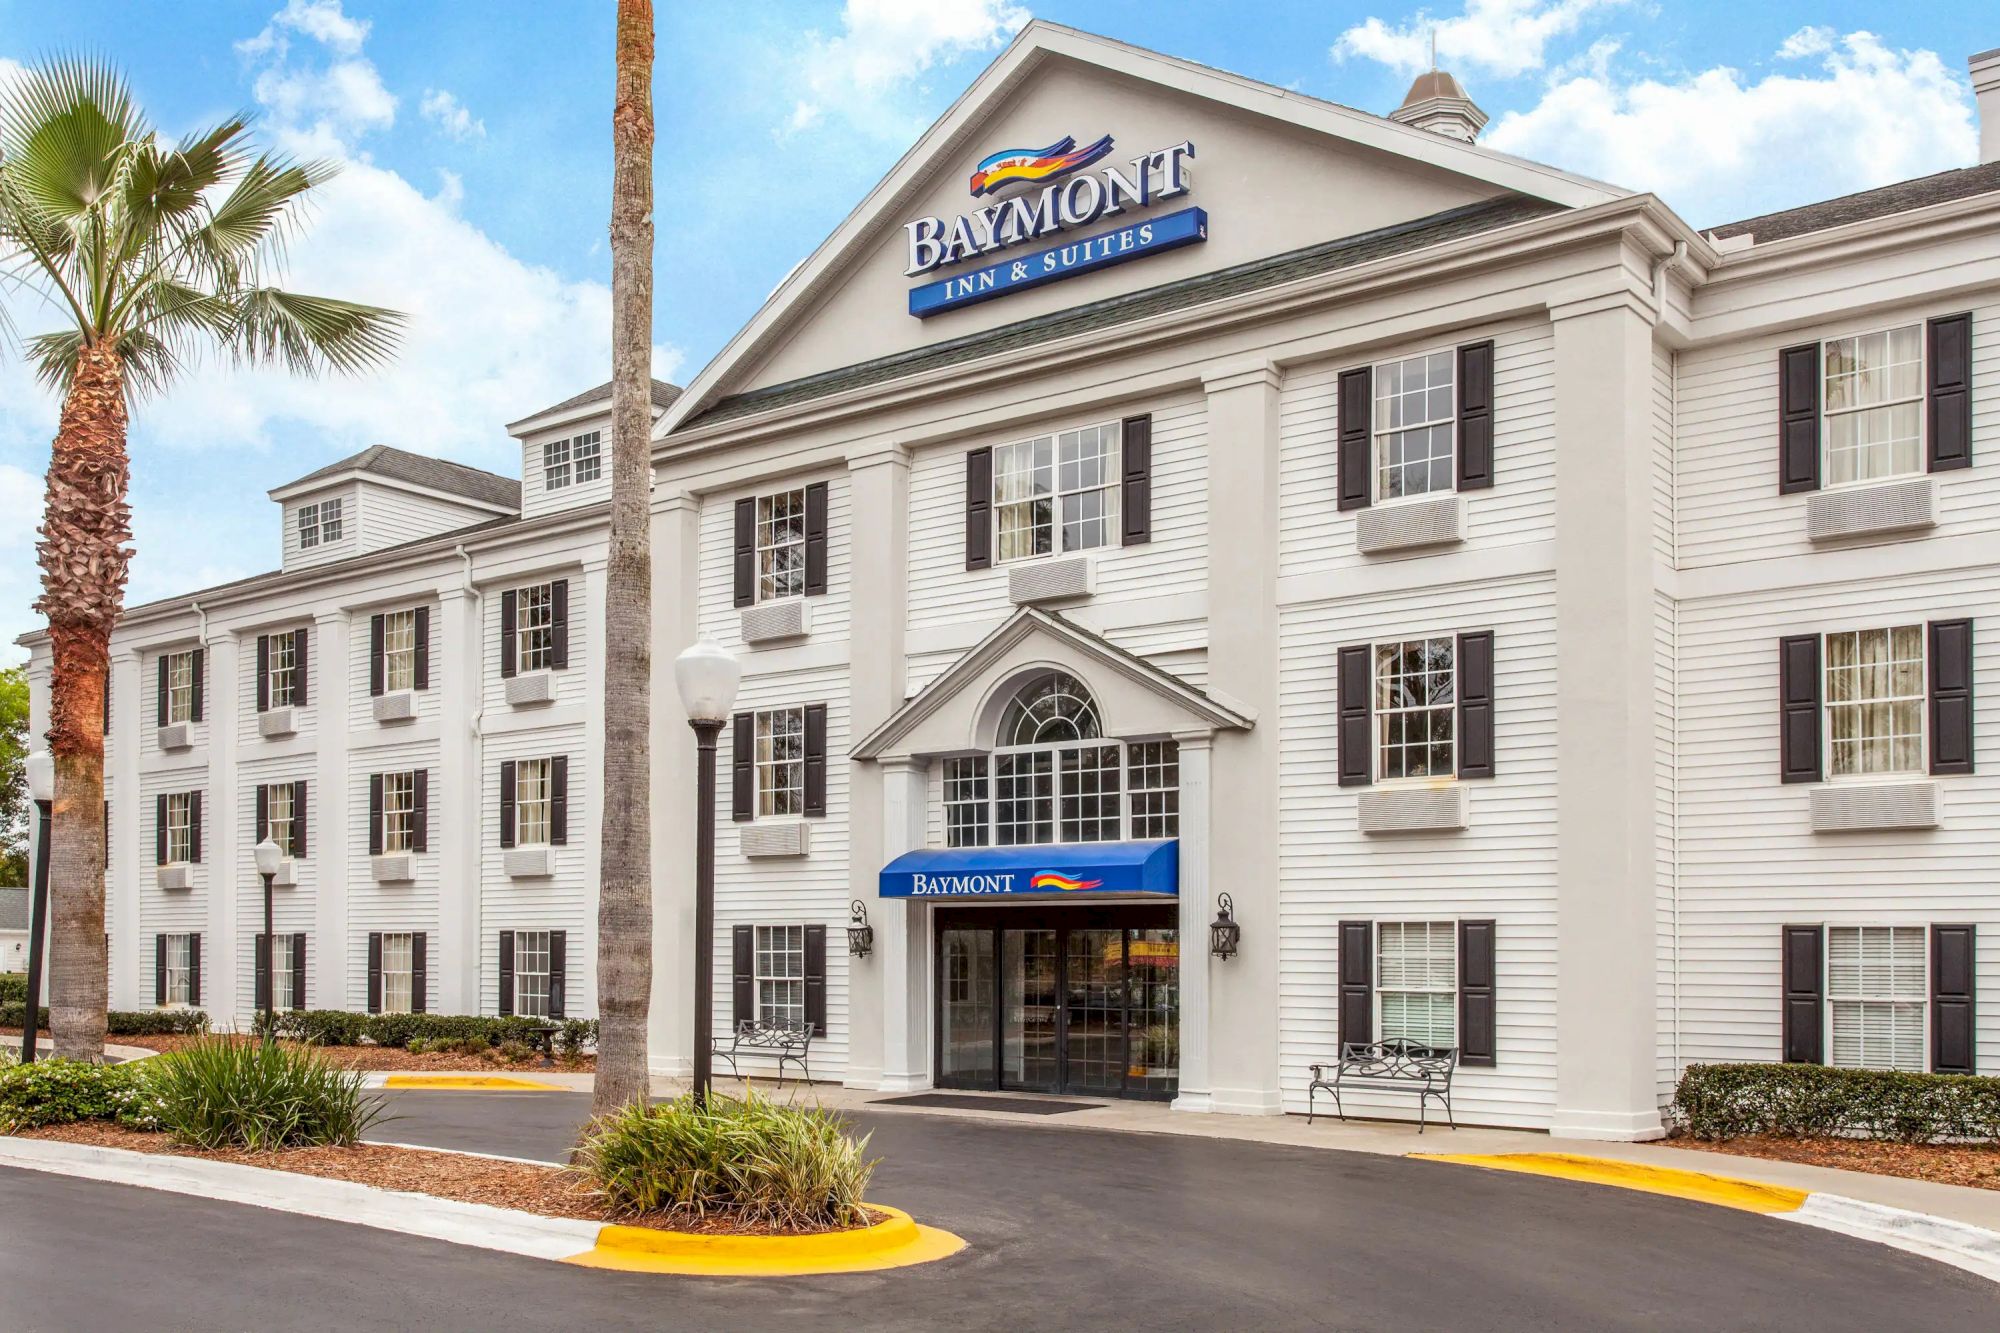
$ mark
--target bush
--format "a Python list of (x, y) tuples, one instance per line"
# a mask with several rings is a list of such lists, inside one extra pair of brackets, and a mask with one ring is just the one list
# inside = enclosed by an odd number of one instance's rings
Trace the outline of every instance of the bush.
[(25, 1005), (27, 984), (25, 973), (0, 973), (0, 1004)]
[(618, 1214), (669, 1212), (699, 1216), (720, 1212), (742, 1220), (798, 1229), (865, 1226), (869, 1221), (861, 1200), (876, 1163), (864, 1158), (868, 1139), (854, 1140), (840, 1116), (818, 1108), (781, 1107), (752, 1093), (743, 1102), (712, 1095), (706, 1108), (689, 1097), (645, 1107), (635, 1104), (590, 1125), (576, 1158), (578, 1166)]
[(557, 1056), (567, 1061), (575, 1061), (594, 1050), (598, 1041), (599, 1025), (597, 1020), (567, 1019), (562, 1022), (562, 1030), (554, 1039)]
[(412, 1054), (437, 1054), (478, 1056), (486, 1054), (494, 1049), (484, 1038), (441, 1037), (411, 1037), (406, 1047)]
[(349, 1146), (385, 1115), (382, 1099), (363, 1094), (363, 1075), (337, 1068), (312, 1049), (214, 1038), (143, 1062), (143, 1083), (161, 1127), (183, 1142), (207, 1149), (234, 1148), (263, 1151), (293, 1146)]
[[(0, 1027), (17, 1028), (23, 1027), (26, 1006), (24, 998), (0, 1003)], [(49, 1027), (49, 1008), (41, 1005), (38, 1009), (39, 1025), (44, 1029)]]
[[(343, 1010), (323, 1010), (279, 1010), (272, 1015), (277, 1036), (320, 1046), (357, 1046), (369, 1032), (370, 1015)], [(265, 1035), (267, 1025), (264, 1012), (260, 1009), (253, 1018), (252, 1033), (258, 1036)]]
[(77, 1061), (48, 1059), (29, 1065), (16, 1065), (0, 1070), (0, 1132), (11, 1133), (21, 1129), (86, 1120), (114, 1119), (137, 1128), (154, 1128), (139, 1079), (140, 1064), (103, 1065)]
[(525, 1042), (511, 1040), (507, 1040), (485, 1051), (484, 1055), (490, 1061), (497, 1064), (515, 1065), (525, 1063), (537, 1057), (539, 1053), (535, 1047)]
[(183, 1008), (168, 1008), (155, 1010), (131, 1011), (112, 1011), (107, 1014), (107, 1032), (112, 1035), (197, 1035), (209, 1032), (209, 1018), (203, 1010)]
[(1927, 1074), (1840, 1068), (1808, 1064), (1741, 1063), (1689, 1066), (1675, 1092), (1673, 1107), (1678, 1127), (1692, 1137), (1711, 1140), (1754, 1134), (1797, 1136), (1845, 1134), (1910, 1143), (2000, 1139), (2000, 1077)]

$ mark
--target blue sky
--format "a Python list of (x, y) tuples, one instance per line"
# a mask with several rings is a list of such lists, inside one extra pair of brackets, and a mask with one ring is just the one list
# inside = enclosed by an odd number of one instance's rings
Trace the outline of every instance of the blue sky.
[[(1030, 16), (1048, 18), (1377, 112), (1395, 106), (1437, 31), (1440, 57), (1492, 117), (1485, 142), (1662, 196), (1699, 226), (1972, 162), (1975, 126), (1964, 57), (2000, 44), (2000, 25), (1987, 5), (1609, 0), (1457, 0), (1424, 8), (1387, 0), (1172, 5), (1134, 0), (821, 0), (685, 3), (659, 6), (656, 372), (685, 383)], [(293, 256), (294, 286), (389, 304), (413, 313), (410, 339), (395, 369), (362, 381), (303, 382), (205, 367), (169, 399), (141, 405), (132, 430), (137, 555), (128, 601), (139, 602), (270, 568), (277, 558), (276, 510), (264, 490), (377, 441), (516, 473), (519, 461), (503, 423), (607, 377), (610, 0), (144, 2), (0, 0), (0, 73), (54, 51), (99, 53), (125, 68), (156, 125), (175, 135), (242, 108), (257, 109), (270, 142), (346, 164)], [(56, 404), (0, 350), (0, 645), (33, 625), (33, 535)], [(47, 325), (39, 309), (1, 295), (27, 330)]]

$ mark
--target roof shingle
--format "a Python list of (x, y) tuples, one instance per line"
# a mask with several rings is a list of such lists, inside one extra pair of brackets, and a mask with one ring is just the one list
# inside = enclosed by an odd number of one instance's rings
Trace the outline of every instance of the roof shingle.
[(1972, 167), (1951, 170), (1723, 225), (1707, 230), (1709, 237), (1723, 239), (1748, 234), (1761, 244), (2000, 190), (2000, 161)]
[(376, 445), (289, 482), (286, 488), (355, 471), (381, 476), (518, 511), (520, 504), (520, 481), (439, 458), (413, 453), (385, 445)]
[[(607, 401), (612, 397), (613, 382), (609, 381), (533, 413), (520, 420), (526, 421), (602, 401)], [(682, 387), (654, 378), (651, 382), (651, 401), (655, 408), (666, 409), (681, 395)]]

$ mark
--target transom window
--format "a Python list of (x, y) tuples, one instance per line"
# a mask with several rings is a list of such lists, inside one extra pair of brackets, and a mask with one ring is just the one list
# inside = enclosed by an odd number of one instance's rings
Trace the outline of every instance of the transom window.
[(550, 931), (516, 931), (514, 946), (514, 977), (515, 985), (514, 1012), (521, 1016), (545, 1018), (549, 1016), (550, 1000)]
[(332, 543), (340, 540), (343, 530), (343, 500), (329, 499), (319, 502), (300, 506), (298, 513), (299, 542), (301, 549), (310, 549), (324, 543)]
[(601, 474), (601, 433), (593, 431), (573, 438), (551, 442), (543, 448), (544, 490), (562, 489), (574, 483), (581, 483), (597, 479)]
[(1382, 1040), (1404, 1039), (1427, 1047), (1448, 1047), (1456, 1045), (1457, 984), (1456, 929), (1452, 922), (1382, 922), (1377, 925), (1380, 1029)]
[(1823, 344), (1823, 406), (1826, 447), (1826, 475), (1831, 486), (1923, 472), (1922, 406), (1923, 398), (1923, 339), (1921, 325), (1913, 324), (1892, 329), (1829, 340)]
[(165, 961), (166, 1003), (171, 1004), (193, 1004), (192, 981), (193, 936), (189, 934), (168, 934), (166, 938)]
[(271, 708), (293, 707), (296, 696), (297, 667), (296, 636), (290, 633), (272, 635), (266, 640), (267, 682), (267, 697)]
[(195, 653), (190, 650), (169, 654), (167, 658), (167, 723), (172, 724), (192, 721), (195, 677)]
[(554, 659), (553, 608), (552, 585), (544, 583), (518, 589), (516, 600), (517, 671), (552, 670)]
[(169, 793), (166, 798), (166, 838), (167, 860), (169, 864), (184, 864), (192, 861), (192, 792)]
[(1455, 771), (1455, 642), (1450, 636), (1376, 644), (1375, 649), (1375, 700), (1377, 776), (1383, 780), (1453, 775)]
[(265, 786), (266, 824), (265, 833), (277, 846), (282, 857), (290, 858), (296, 855), (297, 840), (295, 822), (294, 787), (290, 782)]
[(389, 1013), (406, 1013), (413, 1011), (413, 935), (409, 933), (384, 933), (381, 938), (381, 1011)]
[(545, 846), (550, 843), (552, 823), (551, 764), (547, 758), (519, 760), (516, 765), (516, 845), (523, 847)]
[(1827, 988), (1830, 1016), (1832, 1064), (1840, 1066), (1920, 1072), (1924, 1071), (1927, 989), (1927, 932), (1923, 926), (1830, 927), (1827, 933)]
[(294, 979), (292, 937), (289, 933), (266, 937), (270, 991), (274, 1008), (290, 1008), (294, 991)]
[(761, 601), (803, 595), (805, 588), (805, 490), (800, 488), (757, 498), (756, 552), (758, 575), (757, 600)]
[(414, 689), (416, 660), (416, 615), (414, 609), (385, 613), (383, 617), (383, 681), (385, 691), (394, 692)]
[(1831, 775), (1839, 777), (1916, 772), (1924, 768), (1924, 718), (1926, 703), (1924, 631), (1921, 625), (1830, 633), (1825, 637), (1826, 707)]
[(805, 723), (803, 707), (758, 711), (754, 719), (755, 733), (754, 758), (758, 816), (791, 816), (804, 814)]
[(765, 1022), (801, 1025), (805, 1022), (805, 963), (804, 928), (801, 924), (780, 926), (758, 926), (755, 930), (755, 968), (756, 1016)]
[(404, 854), (414, 849), (415, 804), (415, 773), (411, 771), (384, 773), (382, 780), (383, 803), (382, 808), (382, 847), (384, 854)]
[(993, 456), (994, 478), (993, 504), (1000, 562), (1112, 545), (1117, 535), (1119, 422), (1112, 422), (995, 447)]
[(1453, 486), (1454, 414), (1454, 352), (1444, 351), (1378, 364), (1373, 371), (1373, 427), (1376, 499), (1385, 500), (1452, 490)]

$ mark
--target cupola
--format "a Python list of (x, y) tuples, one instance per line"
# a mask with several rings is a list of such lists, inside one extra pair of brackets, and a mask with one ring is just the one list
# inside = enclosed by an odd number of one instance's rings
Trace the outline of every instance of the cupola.
[(1388, 116), (1395, 121), (1468, 143), (1474, 142), (1488, 120), (1485, 113), (1471, 100), (1458, 80), (1448, 72), (1434, 67), (1417, 76), (1402, 104)]

